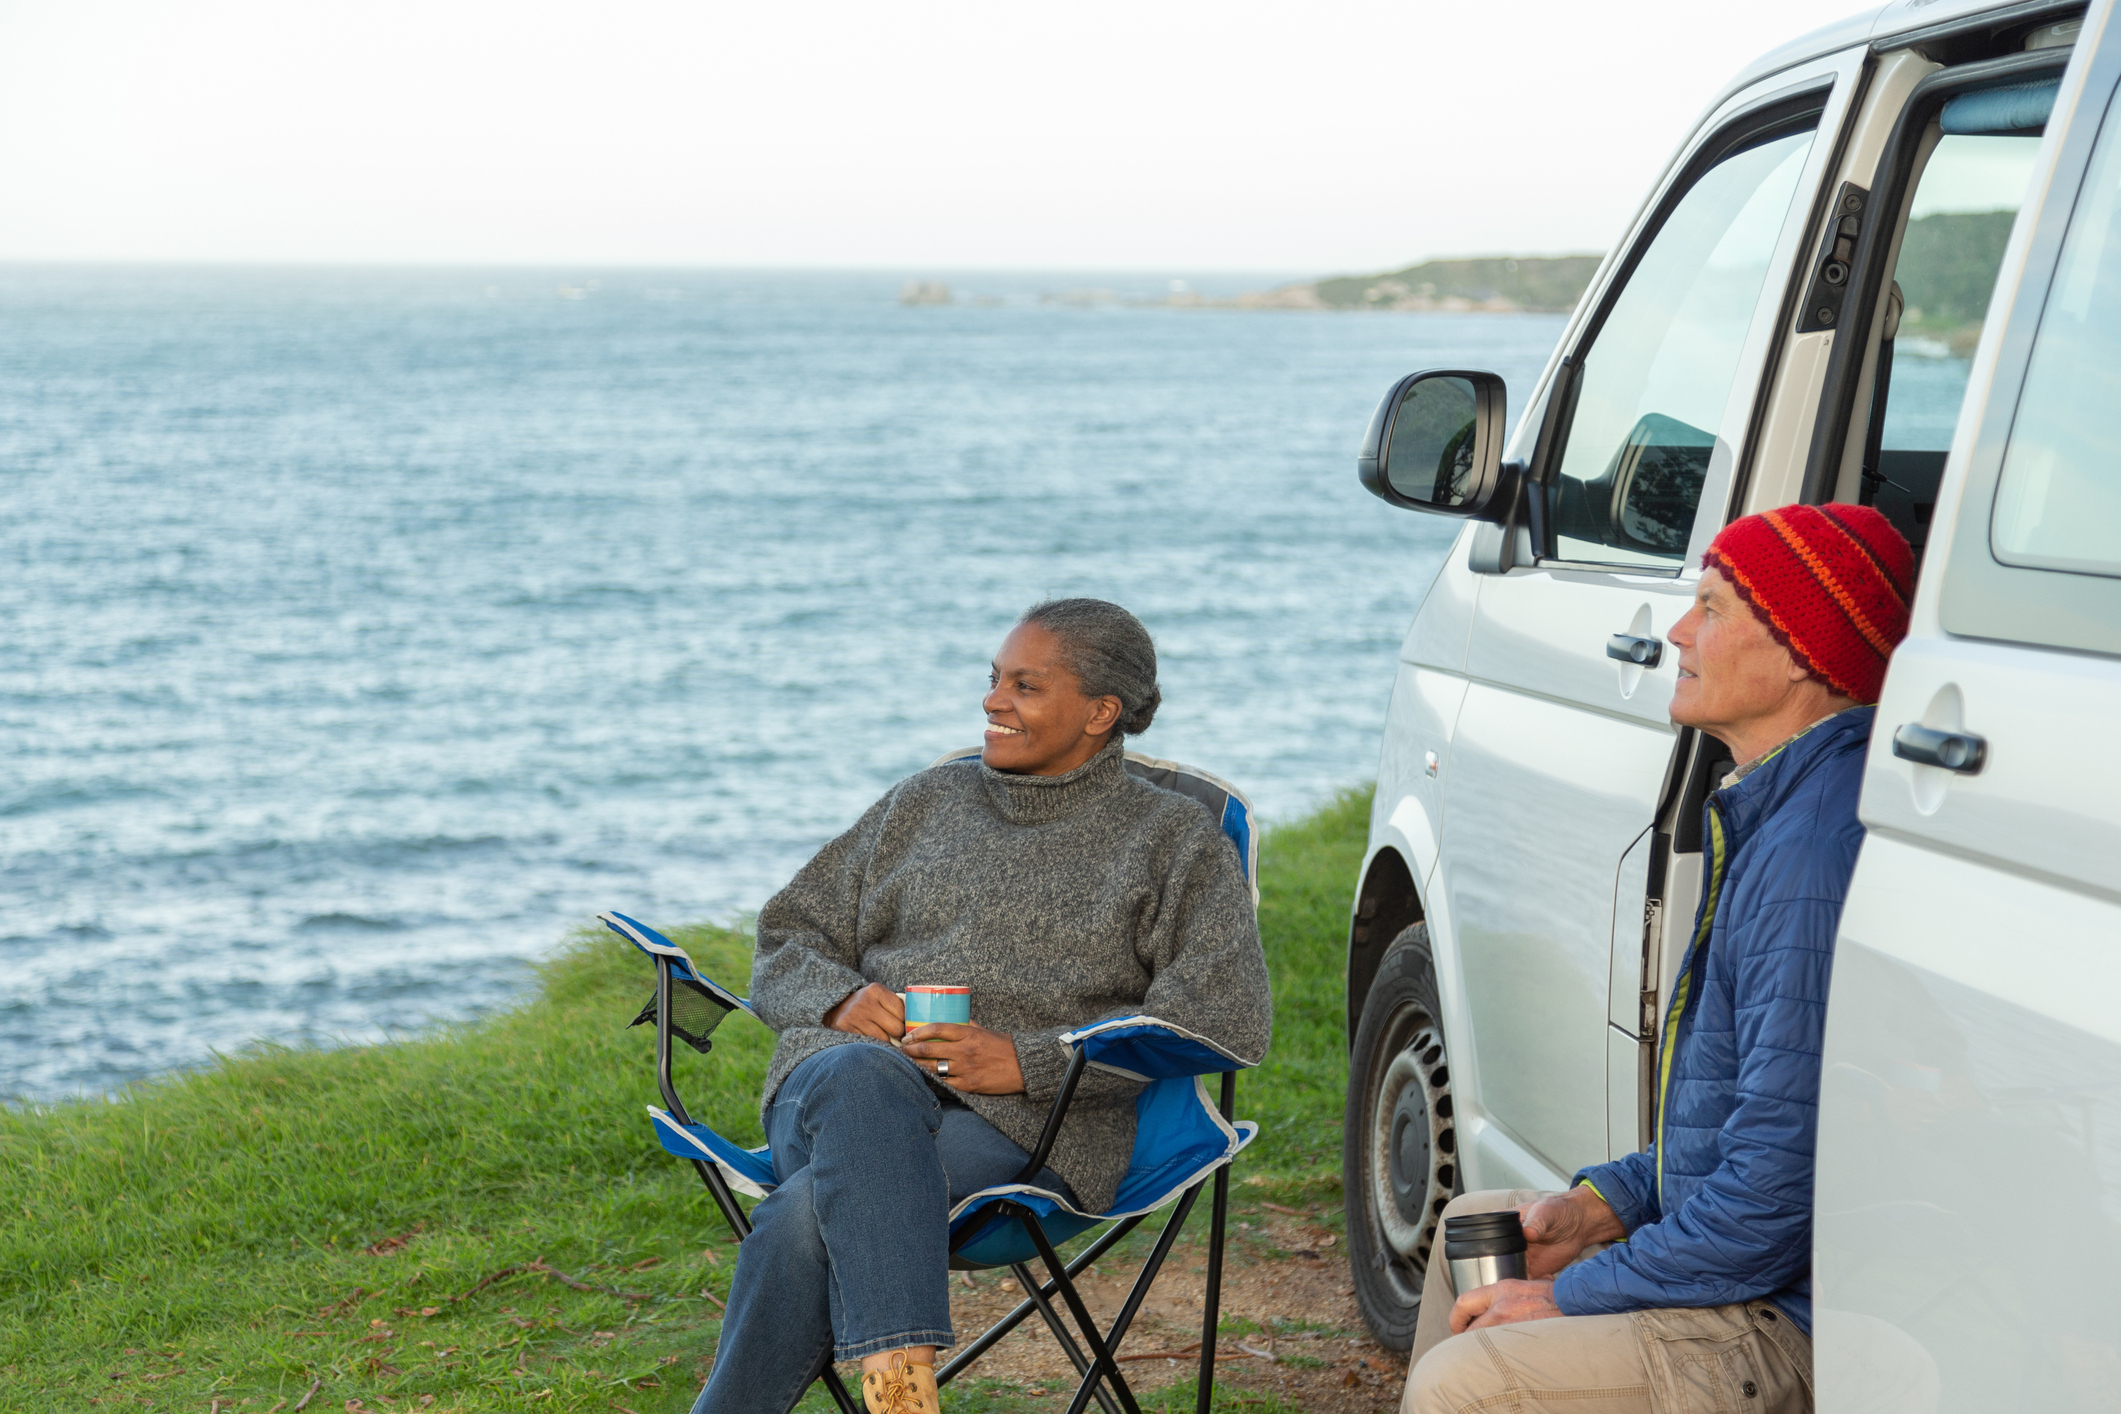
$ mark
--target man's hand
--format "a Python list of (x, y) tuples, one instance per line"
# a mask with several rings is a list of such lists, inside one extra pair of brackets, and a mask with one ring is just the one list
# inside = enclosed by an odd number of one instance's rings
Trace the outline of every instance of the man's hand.
[(1576, 1258), (1589, 1244), (1617, 1241), (1627, 1233), (1610, 1206), (1587, 1184), (1579, 1184), (1565, 1194), (1542, 1198), (1517, 1208), (1527, 1241), (1526, 1264), (1527, 1276), (1535, 1281), (1551, 1278)]
[(931, 1023), (918, 1026), (906, 1033), (901, 1051), (954, 1089), (964, 1093), (997, 1095), (1018, 1094), (1025, 1089), (1012, 1036), (973, 1024)]
[(1453, 1335), (1477, 1328), (1559, 1317), (1563, 1314), (1553, 1301), (1553, 1282), (1549, 1280), (1526, 1280), (1506, 1279), (1460, 1295), (1451, 1311), (1450, 1328)]
[(906, 1033), (904, 1004), (896, 993), (879, 983), (871, 983), (849, 995), (824, 1015), (823, 1022), (829, 1028), (895, 1043)]

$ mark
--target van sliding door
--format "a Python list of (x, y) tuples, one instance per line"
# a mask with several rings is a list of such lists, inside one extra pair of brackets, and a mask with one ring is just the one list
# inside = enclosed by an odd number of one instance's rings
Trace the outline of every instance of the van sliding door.
[(2121, 34), (2104, 4), (2087, 18), (2079, 53), (2062, 80), (1990, 318), (1969, 375), (1967, 412), (1953, 439), (1910, 633), (1892, 659), (1866, 771), (1861, 813), (1868, 830), (1837, 940), (1822, 1075), (1815, 1244), (1817, 1397), (1821, 1412), (1873, 1409), (2093, 1411), (2115, 1407), (2121, 1358), (2121, 782), (2121, 758), (2104, 745), (2121, 719), (2121, 96)]

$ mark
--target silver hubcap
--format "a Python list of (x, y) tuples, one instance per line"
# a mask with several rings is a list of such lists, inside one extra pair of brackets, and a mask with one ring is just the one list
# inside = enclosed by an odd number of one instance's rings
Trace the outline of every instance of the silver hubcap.
[(1441, 1036), (1431, 1024), (1422, 1024), (1386, 1068), (1370, 1109), (1370, 1208), (1377, 1216), (1380, 1234), (1393, 1252), (1415, 1265), (1417, 1276), (1425, 1268), (1441, 1213), (1451, 1197), (1455, 1170), (1455, 1136), (1452, 1125), (1448, 1075)]

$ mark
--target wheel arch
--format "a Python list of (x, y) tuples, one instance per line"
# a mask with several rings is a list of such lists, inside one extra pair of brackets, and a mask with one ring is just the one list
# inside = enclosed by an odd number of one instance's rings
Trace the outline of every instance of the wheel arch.
[(1411, 869), (1400, 849), (1388, 844), (1376, 850), (1366, 864), (1351, 912), (1346, 968), (1346, 1044), (1352, 1048), (1362, 1011), (1385, 951), (1406, 928), (1425, 920), (1425, 909)]

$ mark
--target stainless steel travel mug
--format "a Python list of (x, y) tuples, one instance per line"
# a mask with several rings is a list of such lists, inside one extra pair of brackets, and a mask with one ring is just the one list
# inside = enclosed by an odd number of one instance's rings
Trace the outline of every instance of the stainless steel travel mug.
[(1513, 1210), (1462, 1215), (1444, 1219), (1444, 1253), (1456, 1295), (1505, 1279), (1522, 1279), (1526, 1276), (1525, 1255), (1527, 1244), (1517, 1213)]

